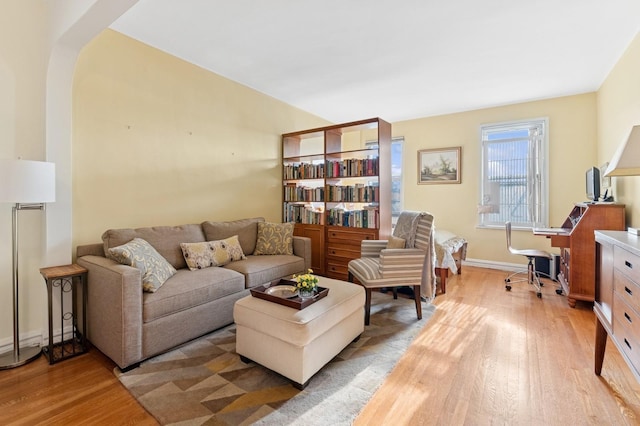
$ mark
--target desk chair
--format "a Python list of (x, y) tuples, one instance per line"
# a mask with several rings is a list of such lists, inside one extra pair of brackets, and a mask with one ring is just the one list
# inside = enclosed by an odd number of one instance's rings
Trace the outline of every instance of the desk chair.
[[(509, 275), (505, 280), (505, 287), (507, 291), (511, 290), (513, 284), (519, 282), (527, 282), (535, 287), (538, 299), (542, 297), (541, 288), (543, 285), (540, 280), (540, 276), (545, 274), (535, 271), (534, 264), (534, 258), (546, 258), (551, 260), (553, 256), (549, 253), (541, 250), (533, 249), (516, 249), (511, 246), (511, 222), (505, 222), (507, 248), (511, 254), (525, 256), (528, 260), (527, 269), (519, 270)], [(518, 276), (526, 275), (527, 275), (514, 281), (511, 279)]]

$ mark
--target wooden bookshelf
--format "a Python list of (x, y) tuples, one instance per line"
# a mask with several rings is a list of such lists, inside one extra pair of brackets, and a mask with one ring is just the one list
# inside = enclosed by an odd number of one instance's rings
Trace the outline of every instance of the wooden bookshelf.
[(360, 256), (360, 240), (366, 239), (388, 238), (391, 232), (391, 125), (378, 118), (363, 120), (284, 134), (282, 147), (283, 177), (283, 221), (296, 223), (295, 234), (312, 238), (312, 262), (314, 273), (340, 279), (347, 279), (346, 267), (349, 260)]

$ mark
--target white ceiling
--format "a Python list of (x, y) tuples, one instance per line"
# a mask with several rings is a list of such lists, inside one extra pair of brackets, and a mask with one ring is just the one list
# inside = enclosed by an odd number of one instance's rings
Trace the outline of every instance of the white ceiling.
[(141, 0), (110, 27), (115, 30), (223, 76), (333, 122), (343, 122), (378, 116), (389, 122), (588, 92), (597, 90), (640, 28), (640, 0), (279, 0)]

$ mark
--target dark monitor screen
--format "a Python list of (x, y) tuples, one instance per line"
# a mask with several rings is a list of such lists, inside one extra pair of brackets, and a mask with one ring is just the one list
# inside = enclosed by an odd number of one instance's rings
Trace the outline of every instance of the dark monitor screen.
[(590, 167), (586, 172), (585, 178), (586, 180), (586, 194), (588, 199), (592, 201), (597, 201), (600, 197), (600, 184), (601, 186), (600, 177), (600, 170), (596, 167)]

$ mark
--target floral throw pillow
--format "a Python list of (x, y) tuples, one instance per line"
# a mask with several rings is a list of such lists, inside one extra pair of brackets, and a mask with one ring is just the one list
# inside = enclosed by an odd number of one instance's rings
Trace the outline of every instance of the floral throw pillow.
[(280, 223), (258, 222), (258, 237), (255, 250), (253, 255), (293, 255), (293, 237), (294, 223)]
[(206, 268), (214, 266), (223, 266), (233, 261), (246, 259), (240, 244), (238, 234), (226, 239), (214, 241), (194, 243), (182, 243), (180, 244), (186, 263), (190, 270), (194, 270)]
[(147, 292), (155, 292), (163, 285), (165, 281), (177, 272), (173, 266), (164, 258), (145, 240), (136, 238), (123, 245), (111, 248), (108, 251), (109, 257), (119, 263), (137, 268), (142, 272), (142, 282), (143, 290)]

